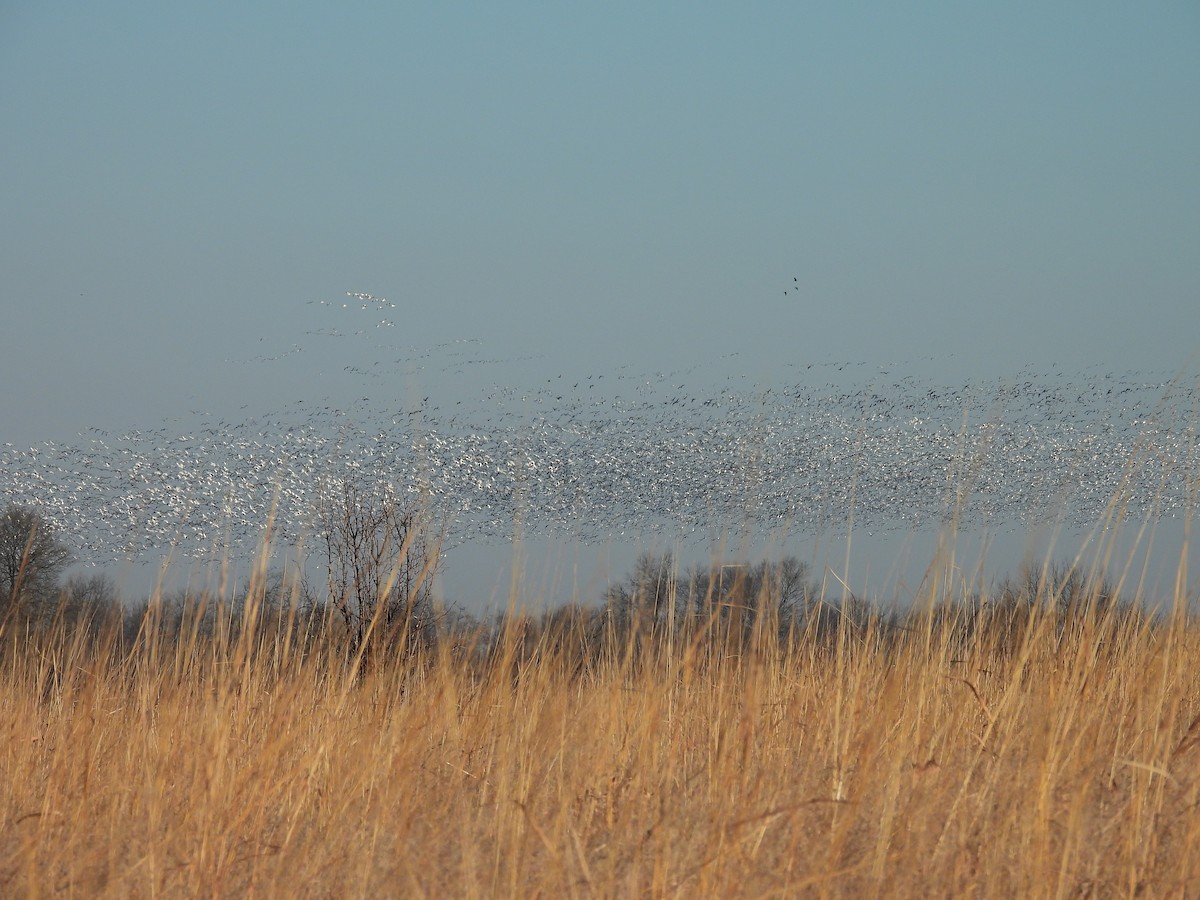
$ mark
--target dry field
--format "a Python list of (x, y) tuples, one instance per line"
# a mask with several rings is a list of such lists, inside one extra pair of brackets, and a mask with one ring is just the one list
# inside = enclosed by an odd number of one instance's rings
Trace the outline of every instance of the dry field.
[(553, 628), (515, 619), (487, 640), (460, 635), (363, 659), (285, 615), (249, 620), (237, 634), (165, 634), (149, 619), (134, 643), (59, 629), (30, 635), (8, 624), (0, 654), (0, 894), (135, 897), (329, 897), (1200, 896), (1200, 628), (1187, 617), (1182, 586), (1155, 613), (1109, 602), (1095, 589), (1063, 597), (1047, 584), (1028, 597), (945, 598), (900, 619), (848, 614), (811, 617), (807, 628), (780, 638), (768, 615), (736, 632), (727, 617), (606, 633), (583, 617), (560, 616)]

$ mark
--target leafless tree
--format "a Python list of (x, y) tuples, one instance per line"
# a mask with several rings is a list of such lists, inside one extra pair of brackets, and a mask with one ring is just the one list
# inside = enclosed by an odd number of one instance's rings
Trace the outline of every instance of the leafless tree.
[(808, 564), (792, 556), (786, 556), (777, 561), (764, 560), (754, 564), (748, 562), (718, 563), (694, 567), (682, 581), (680, 593), (681, 618), (691, 617), (690, 621), (703, 623), (709, 620), (732, 621), (737, 629), (750, 630), (761, 615), (769, 615), (785, 632), (790, 623), (800, 621), (811, 612), (816, 592)]
[(409, 648), (433, 628), (432, 584), (437, 562), (437, 548), (421, 515), (411, 506), (404, 503), (391, 485), (346, 478), (330, 492), (318, 510), (318, 534), (326, 557), (328, 597), (336, 617), (344, 623), (352, 648), (359, 649), (370, 639), (373, 648), (384, 642), (401, 642)]
[(631, 574), (607, 588), (604, 605), (606, 620), (617, 635), (627, 635), (631, 628), (656, 635), (707, 628), (736, 642), (747, 639), (758, 629), (777, 630), (781, 636), (817, 613), (817, 591), (808, 564), (790, 555), (778, 560), (701, 564), (681, 572), (672, 554), (646, 553), (639, 557)]
[(115, 628), (123, 618), (124, 609), (117, 587), (110, 577), (101, 573), (84, 574), (78, 573), (68, 578), (59, 591), (56, 604), (46, 611), (59, 618), (71, 629), (82, 628), (100, 632), (107, 628)]
[(7, 508), (0, 516), (0, 603), (6, 604), (10, 612), (25, 603), (37, 603), (53, 598), (57, 591), (59, 577), (72, 558), (70, 551), (55, 535), (52, 526), (38, 513), (30, 507), (13, 505)]
[(655, 633), (666, 625), (669, 606), (674, 601), (677, 584), (676, 562), (673, 554), (646, 552), (638, 557), (633, 572), (622, 581), (610, 586), (605, 599), (605, 606), (616, 627), (623, 633), (630, 627), (646, 628)]

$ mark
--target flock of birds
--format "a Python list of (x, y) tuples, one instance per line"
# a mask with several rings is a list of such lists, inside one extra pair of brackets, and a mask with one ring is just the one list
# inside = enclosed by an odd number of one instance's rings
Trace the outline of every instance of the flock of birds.
[[(1023, 373), (990, 383), (937, 384), (862, 363), (793, 366), (794, 380), (766, 387), (733, 376), (698, 389), (694, 370), (646, 373), (628, 366), (581, 378), (552, 372), (533, 387), (496, 386), (475, 397), (413, 397), (409, 403), (371, 401), (365, 385), (390, 373), (496, 365), (480, 341), (459, 341), (424, 350), (375, 343), (373, 359), (360, 340), (340, 375), (361, 388), (353, 400), (296, 402), (262, 415), (230, 420), (206, 415), (119, 434), (92, 427), (72, 442), (0, 447), (0, 502), (34, 505), (84, 558), (98, 563), (171, 547), (192, 558), (219, 557), (258, 542), (269, 519), (284, 540), (312, 533), (320, 506), (349, 479), (361, 488), (406, 493), (446, 526), (449, 542), (508, 538), (518, 523), (523, 531), (565, 532), (585, 542), (613, 535), (714, 533), (743, 526), (822, 532), (853, 526), (881, 530), (920, 527), (955, 517), (965, 524), (1004, 527), (1058, 519), (1083, 526), (1103, 519), (1115, 503), (1126, 517), (1179, 515), (1189, 508), (1199, 473), (1195, 444), (1196, 384), (1148, 373)], [(349, 313), (385, 314), (393, 304), (368, 294), (350, 293), (348, 304), (318, 303)], [(343, 329), (336, 336), (365, 335), (369, 329)]]

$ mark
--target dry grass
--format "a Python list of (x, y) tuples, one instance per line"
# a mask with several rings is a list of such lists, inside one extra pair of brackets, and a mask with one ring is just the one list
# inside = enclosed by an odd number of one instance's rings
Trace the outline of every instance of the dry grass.
[(166, 637), (149, 626), (132, 648), (59, 630), (27, 637), (6, 631), (0, 661), (0, 887), (2, 895), (358, 897), (397, 896), (1200, 896), (1200, 630), (1184, 615), (1182, 595), (1160, 616), (1121, 609), (1089, 593), (1064, 610), (1052, 595), (991, 606), (950, 604), (892, 621), (850, 619), (779, 639), (764, 617), (745, 641), (730, 641), (710, 622), (669, 635), (639, 632), (604, 643), (592, 632), (531, 638), (514, 627), (485, 652), (448, 641), (373, 667), (347, 661), (334, 642), (290, 633), (286, 627), (246, 628), (238, 638)]

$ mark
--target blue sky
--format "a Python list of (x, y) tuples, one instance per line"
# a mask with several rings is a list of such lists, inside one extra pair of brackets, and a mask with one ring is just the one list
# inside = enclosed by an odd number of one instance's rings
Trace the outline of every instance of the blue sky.
[(1195, 3), (328, 4), (214, 3), (16, 4), (0, 10), (0, 224), (0, 296), (5, 313), (0, 375), (11, 387), (1, 408), (5, 441), (63, 440), (92, 425), (143, 428), (202, 409), (225, 417), (358, 390), (316, 337), (313, 304), (360, 290), (395, 302), (392, 343), (412, 349), (471, 339), (488, 364), (453, 376), (427, 371), (370, 391), (454, 397), (564, 373), (577, 378), (634, 365), (648, 372), (727, 368), (759, 385), (794, 378), (796, 366), (863, 360), (950, 381), (1008, 375), (1025, 367), (1175, 370), (1195, 365), (1200, 302), (1200, 10)]

